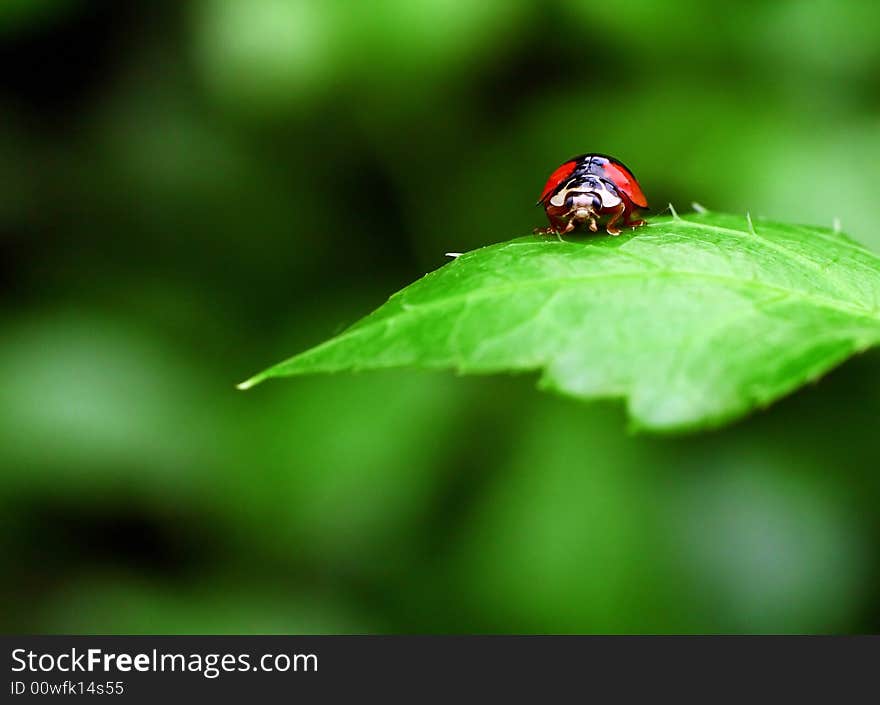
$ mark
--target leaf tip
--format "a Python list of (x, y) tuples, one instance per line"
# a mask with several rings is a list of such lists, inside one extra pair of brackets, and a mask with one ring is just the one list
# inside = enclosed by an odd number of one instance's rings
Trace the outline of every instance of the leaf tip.
[(250, 389), (254, 386), (261, 381), (259, 377), (253, 377), (235, 385), (237, 390), (245, 391)]
[(699, 203), (694, 201), (691, 204), (692, 209), (699, 214), (704, 214), (710, 212), (706, 207)]

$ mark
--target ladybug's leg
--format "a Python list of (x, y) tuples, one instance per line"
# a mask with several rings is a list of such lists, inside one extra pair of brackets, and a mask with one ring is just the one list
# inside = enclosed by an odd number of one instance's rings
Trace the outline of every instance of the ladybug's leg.
[(539, 235), (555, 235), (560, 242), (564, 242), (562, 235), (563, 234), (573, 231), (576, 226), (575, 220), (569, 220), (564, 226), (561, 224), (550, 226), (543, 228), (536, 228), (533, 232)]
[(567, 227), (563, 232), (568, 232), (583, 224), (589, 223), (589, 229), (593, 232), (597, 232), (596, 213), (591, 209), (577, 208), (569, 213), (569, 219)]
[(633, 214), (632, 213), (628, 213), (624, 221), (624, 225), (633, 229), (642, 226), (646, 224), (646, 220), (639, 218), (632, 220), (631, 218)]
[(578, 221), (574, 218), (570, 218), (567, 222), (564, 229), (559, 230), (558, 228), (556, 231), (557, 238), (560, 242), (564, 242), (562, 235), (574, 231), (578, 225)]
[(619, 235), (621, 231), (619, 227), (616, 224), (626, 212), (626, 207), (624, 203), (620, 203), (614, 210), (606, 225), (606, 231), (612, 235)]
[(539, 235), (554, 235), (561, 240), (561, 235), (571, 232), (577, 227), (578, 221), (574, 218), (556, 218), (551, 221), (553, 224), (543, 228), (534, 228), (533, 233)]
[(554, 213), (548, 213), (549, 226), (534, 229), (533, 233), (537, 235), (554, 235), (558, 236), (560, 232), (569, 232), (570, 220), (563, 215), (561, 215)]

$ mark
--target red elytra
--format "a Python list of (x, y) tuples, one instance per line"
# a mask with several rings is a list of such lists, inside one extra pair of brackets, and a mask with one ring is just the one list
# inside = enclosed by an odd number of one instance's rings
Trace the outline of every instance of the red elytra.
[(550, 176), (537, 203), (542, 204), (551, 197), (556, 188), (572, 174), (577, 166), (577, 162), (575, 158), (558, 167)]
[(601, 166), (605, 177), (612, 181), (622, 193), (623, 193), (637, 206), (641, 208), (648, 208), (648, 202), (642, 191), (640, 186), (633, 174), (626, 166), (615, 160), (609, 159), (608, 162)]
[(558, 234), (570, 232), (581, 225), (588, 225), (591, 231), (598, 232), (597, 221), (602, 221), (608, 233), (617, 235), (620, 231), (618, 223), (634, 228), (645, 223), (637, 217), (639, 211), (648, 208), (648, 203), (635, 176), (623, 163), (609, 156), (600, 154), (585, 154), (568, 160), (553, 171), (545, 185), (538, 203), (544, 207), (551, 226), (535, 232)]

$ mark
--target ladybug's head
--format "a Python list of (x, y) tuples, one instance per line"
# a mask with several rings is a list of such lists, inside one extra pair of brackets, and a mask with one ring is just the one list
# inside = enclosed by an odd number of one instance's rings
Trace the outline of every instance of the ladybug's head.
[(602, 204), (600, 195), (598, 193), (589, 191), (570, 191), (566, 196), (563, 204), (567, 211), (577, 218), (587, 218), (594, 214), (598, 213)]
[(558, 189), (549, 200), (549, 204), (557, 208), (563, 208), (570, 213), (589, 211), (593, 213), (598, 213), (602, 210), (620, 203), (620, 197), (615, 187), (604, 180), (590, 175), (586, 175), (570, 180)]

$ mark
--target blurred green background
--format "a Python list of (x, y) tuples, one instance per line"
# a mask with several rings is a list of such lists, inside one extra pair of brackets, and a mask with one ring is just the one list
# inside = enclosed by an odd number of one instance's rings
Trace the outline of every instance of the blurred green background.
[(674, 438), (629, 435), (620, 403), (583, 404), (538, 393), (531, 377), (468, 378), (410, 371), (295, 379), (237, 393), (233, 383), (340, 330), (455, 252), (524, 234), (545, 220), (533, 203), (548, 173), (564, 159), (589, 150), (614, 154), (634, 169), (655, 209), (671, 201), (826, 226), (839, 217), (846, 231), (880, 252), (880, 3), (832, 0), (761, 2), (516, 0), (202, 0), (190, 3), (65, 0), (5, 0), (0, 7), (0, 460), (0, 621), (5, 632), (840, 632), (880, 630), (880, 434), (880, 354), (866, 354), (772, 408), (724, 431)]

